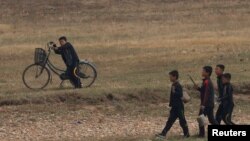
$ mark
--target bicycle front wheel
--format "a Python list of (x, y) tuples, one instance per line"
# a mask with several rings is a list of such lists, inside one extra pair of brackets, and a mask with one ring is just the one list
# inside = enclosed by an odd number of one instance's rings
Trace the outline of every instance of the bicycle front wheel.
[(47, 86), (50, 80), (50, 73), (47, 67), (44, 67), (40, 65), (36, 64), (33, 64), (29, 66), (24, 70), (22, 77), (24, 85), (28, 88), (33, 89), (42, 89)]

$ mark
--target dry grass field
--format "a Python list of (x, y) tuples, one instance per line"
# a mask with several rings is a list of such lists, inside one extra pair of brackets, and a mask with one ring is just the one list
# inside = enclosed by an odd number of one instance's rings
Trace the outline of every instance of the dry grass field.
[[(181, 74), (180, 81), (190, 93), (192, 97), (192, 101), (186, 105), (186, 113), (192, 136), (197, 133), (196, 117), (198, 113), (199, 100), (197, 93), (191, 89), (191, 83), (186, 74), (191, 74), (198, 84), (201, 80), (201, 68), (205, 65), (214, 65), (221, 63), (226, 64), (226, 72), (232, 73), (233, 77), (232, 83), (235, 87), (235, 101), (236, 105), (233, 119), (240, 124), (249, 124), (250, 120), (250, 85), (250, 66), (249, 62), (250, 56), (250, 2), (246, 0), (106, 0), (69, 0), (65, 1), (51, 0), (14, 0), (8, 1), (0, 0), (0, 103), (1, 107), (0, 118), (0, 140), (53, 140), (120, 141), (152, 141), (155, 133), (159, 132), (163, 127), (168, 114), (169, 83), (167, 72), (173, 69), (178, 69)], [(47, 41), (56, 41), (60, 35), (65, 35), (74, 46), (81, 58), (90, 60), (97, 66), (98, 78), (92, 87), (78, 90), (70, 89), (68, 84), (63, 90), (59, 88), (60, 79), (53, 74), (53, 81), (44, 90), (34, 91), (27, 89), (22, 82), (22, 71), (34, 61), (34, 49), (38, 47), (44, 48)], [(176, 130), (170, 130), (169, 141), (182, 140), (180, 127), (175, 123)], [(65, 68), (60, 56), (52, 54), (51, 61), (61, 68)], [(200, 140), (193, 137), (186, 141)], [(215, 74), (211, 77), (215, 81)]]

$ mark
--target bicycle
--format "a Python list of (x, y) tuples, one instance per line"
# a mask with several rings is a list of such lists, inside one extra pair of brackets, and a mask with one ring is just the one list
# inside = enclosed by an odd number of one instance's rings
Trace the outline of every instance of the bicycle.
[[(23, 72), (22, 79), (25, 86), (30, 89), (36, 89), (34, 90), (46, 88), (45, 87), (49, 84), (47, 83), (52, 82), (52, 78), (51, 71), (55, 74), (60, 77), (61, 80), (60, 87), (62, 87), (62, 85), (65, 80), (69, 80), (69, 78), (66, 74), (66, 71), (58, 68), (54, 65), (53, 65), (49, 59), (49, 58), (51, 54), (51, 50), (53, 50), (53, 46), (51, 42), (48, 42), (46, 46), (48, 49), (48, 53), (42, 48), (36, 48), (35, 51), (34, 60), (34, 64), (27, 66)], [(90, 87), (95, 81), (97, 77), (97, 73), (96, 68), (94, 64), (86, 60), (81, 60), (78, 65), (77, 69), (74, 70), (75, 75), (76, 75), (81, 79), (82, 83), (82, 87), (87, 88), (85, 87)]]

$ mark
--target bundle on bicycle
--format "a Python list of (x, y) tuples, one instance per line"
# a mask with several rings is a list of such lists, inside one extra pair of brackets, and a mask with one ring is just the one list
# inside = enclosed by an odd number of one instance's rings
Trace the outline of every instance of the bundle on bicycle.
[[(62, 81), (59, 86), (62, 86), (63, 81), (68, 80), (72, 83), (71, 84), (77, 88), (85, 87), (90, 87), (95, 81), (97, 77), (97, 72), (95, 66), (95, 65), (88, 61), (84, 60), (80, 60), (76, 62), (71, 62), (76, 60), (70, 60), (69, 58), (65, 57), (65, 52), (68, 53), (69, 51), (67, 50), (63, 53), (64, 46), (58, 47), (57, 48), (53, 42), (49, 42), (46, 46), (47, 52), (45, 49), (41, 48), (37, 48), (35, 49), (34, 60), (34, 64), (29, 65), (24, 71), (22, 77), (24, 85), (28, 88), (33, 89), (42, 89), (46, 87), (52, 79), (52, 77), (51, 72), (52, 72), (58, 76)], [(63, 70), (58, 68), (54, 65), (52, 63), (49, 58), (51, 54), (52, 50), (56, 51), (55, 52), (55, 53), (60, 54), (64, 53), (62, 56), (63, 60), (67, 66), (67, 70)], [(62, 45), (60, 39), (59, 37), (60, 44)]]

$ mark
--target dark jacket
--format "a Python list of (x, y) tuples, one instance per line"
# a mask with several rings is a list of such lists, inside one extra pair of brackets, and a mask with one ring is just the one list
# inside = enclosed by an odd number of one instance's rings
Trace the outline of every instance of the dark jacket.
[(229, 83), (228, 83), (224, 85), (223, 97), (221, 99), (222, 104), (225, 106), (227, 106), (234, 105), (233, 98), (233, 88), (231, 84)]
[(197, 89), (199, 90), (197, 91), (200, 91), (200, 95), (201, 103), (202, 106), (209, 107), (213, 108), (214, 106), (214, 88), (212, 82), (210, 78), (206, 78), (208, 79), (203, 79), (203, 82), (201, 87)]
[(54, 50), (56, 54), (61, 54), (63, 60), (67, 67), (72, 67), (76, 65), (78, 62), (79, 64), (79, 59), (75, 51), (73, 46), (68, 42), (64, 45), (59, 47), (57, 47), (59, 48)]
[(222, 98), (223, 96), (223, 92), (224, 90), (222, 80), (222, 74), (221, 76), (217, 76), (217, 82), (218, 90), (219, 98)]
[(182, 99), (183, 93), (182, 87), (179, 82), (174, 82), (176, 83), (173, 83), (171, 87), (170, 98), (169, 106), (173, 108), (182, 108), (184, 107)]

